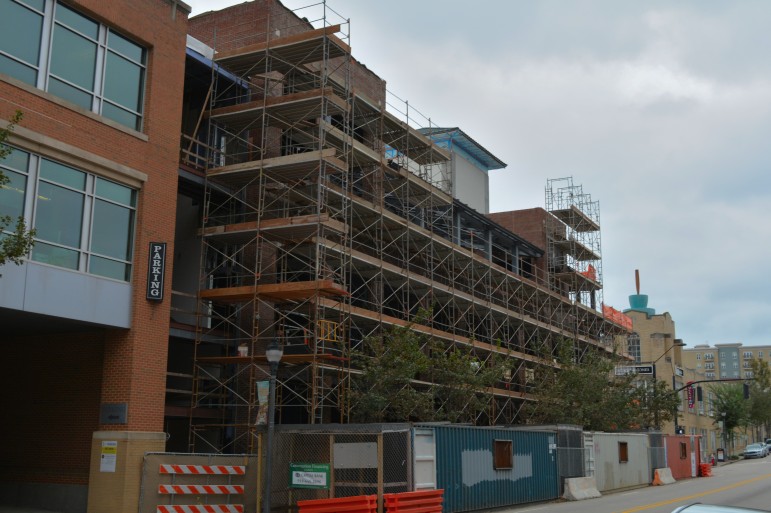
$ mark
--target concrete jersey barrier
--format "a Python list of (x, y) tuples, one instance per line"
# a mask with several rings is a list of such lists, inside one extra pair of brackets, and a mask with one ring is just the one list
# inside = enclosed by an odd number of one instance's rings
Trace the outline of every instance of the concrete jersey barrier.
[(572, 501), (582, 500), (601, 497), (601, 493), (597, 490), (596, 481), (594, 477), (580, 477), (578, 478), (567, 478), (565, 482), (563, 498)]

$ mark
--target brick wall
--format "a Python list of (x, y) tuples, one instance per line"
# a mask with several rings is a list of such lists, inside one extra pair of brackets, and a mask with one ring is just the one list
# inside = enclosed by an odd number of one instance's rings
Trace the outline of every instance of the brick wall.
[[(46, 320), (23, 327), (29, 333), (10, 342), (4, 337), (0, 355), (4, 367), (11, 368), (11, 377), (4, 377), (2, 396), (5, 414), (14, 419), (11, 432), (1, 440), (3, 468), (28, 465), (35, 480), (82, 483), (87, 480), (92, 433), (98, 430), (163, 431), (166, 360), (167, 354), (180, 129), (185, 57), (187, 13), (167, 0), (79, 0), (66, 2), (77, 10), (95, 18), (149, 49), (144, 102), (144, 127), (140, 134), (73, 106), (46, 93), (0, 77), (0, 118), (7, 119), (17, 108), (25, 113), (21, 127), (146, 174), (147, 180), (139, 192), (135, 229), (132, 312), (132, 328), (124, 331), (112, 330), (97, 335), (48, 332), (43, 337), (35, 333), (37, 325), (45, 329)], [(168, 242), (165, 298), (161, 304), (145, 301), (148, 244), (152, 241)], [(129, 403), (128, 425), (99, 426), (99, 403)]]
[[(298, 16), (275, 0), (256, 0), (235, 5), (218, 11), (212, 11), (190, 18), (189, 34), (218, 51), (227, 51), (253, 44), (263, 43), (277, 37), (285, 37), (313, 29), (312, 25)], [(352, 85), (360, 92), (385, 107), (385, 82), (363, 64), (354, 59), (351, 74)], [(336, 69), (338, 64), (331, 64), (330, 69)], [(333, 19), (329, 23), (339, 23)], [(351, 44), (346, 39), (345, 44)], [(344, 31), (349, 30), (343, 26)]]

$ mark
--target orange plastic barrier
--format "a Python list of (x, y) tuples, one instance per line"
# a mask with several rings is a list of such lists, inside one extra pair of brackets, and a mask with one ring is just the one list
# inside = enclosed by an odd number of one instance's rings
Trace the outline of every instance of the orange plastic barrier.
[(384, 494), (384, 499), (387, 513), (442, 513), (443, 493), (443, 489), (436, 490), (409, 492), (388, 494)]
[(700, 466), (700, 476), (703, 477), (710, 477), (712, 476), (711, 471), (712, 465), (709, 463), (701, 463)]
[(605, 318), (623, 327), (632, 330), (632, 319), (627, 315), (612, 307), (603, 304), (602, 308), (603, 314)]
[(363, 495), (361, 496), (298, 501), (297, 505), (299, 509), (299, 513), (377, 513), (377, 495)]

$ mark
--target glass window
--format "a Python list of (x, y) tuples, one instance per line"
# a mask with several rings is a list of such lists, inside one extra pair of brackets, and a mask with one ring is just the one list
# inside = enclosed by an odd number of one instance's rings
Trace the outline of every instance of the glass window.
[(85, 190), (86, 178), (86, 173), (74, 169), (46, 159), (42, 159), (40, 172), (41, 178), (75, 189), (81, 190)]
[[(132, 267), (135, 214), (137, 191), (131, 188), (44, 158), (34, 158), (31, 154), (15, 149), (1, 165), (10, 180), (8, 185), (0, 189), (0, 213), (17, 216), (23, 213), (26, 197), (35, 193), (32, 217), (37, 239), (30, 259), (39, 262), (125, 281), (129, 281)], [(39, 165), (37, 183), (28, 183), (31, 168)]]
[(57, 3), (56, 8), (56, 13), (55, 17), (56, 21), (92, 39), (98, 38), (99, 25), (95, 22), (62, 4)]
[(33, 248), (32, 259), (36, 261), (75, 270), (79, 269), (79, 253), (75, 250), (54, 246), (37, 241)]
[(102, 198), (127, 206), (132, 207), (136, 207), (136, 191), (130, 188), (101, 178), (97, 178), (96, 185), (96, 195)]
[(125, 107), (132, 111), (140, 111), (142, 98), (141, 98), (142, 68), (122, 57), (110, 52), (107, 57), (104, 95), (106, 99)]
[(91, 239), (91, 252), (122, 260), (130, 260), (132, 241), (125, 235), (133, 232), (133, 211), (127, 208), (96, 199), (94, 206), (94, 218)]
[(22, 174), (4, 169), (3, 173), (9, 181), (5, 184), (0, 186), (0, 217), (5, 216), (9, 216), (14, 220), (24, 214), (24, 205), (26, 190), (26, 185), (27, 177)]
[[(35, 220), (36, 238), (42, 240), (79, 249), (81, 240), (81, 230), (83, 222), (83, 211), (85, 199), (84, 194), (45, 182), (41, 182), (39, 186)], [(33, 248), (33, 257), (37, 247)]]
[(132, 42), (113, 31), (110, 31), (108, 38), (108, 47), (118, 53), (140, 64), (145, 64), (145, 53), (144, 48)]
[(7, 54), (0, 59), (0, 71), (32, 85), (36, 85), (44, 18), (41, 14), (10, 0), (0, 0), (0, 12), (4, 13), (0, 17), (0, 51)]
[(638, 333), (634, 332), (627, 336), (627, 348), (628, 354), (634, 358), (635, 362), (639, 363), (641, 361), (640, 338)]
[[(146, 49), (55, 0), (4, 0), (0, 1), (0, 71), (32, 85), (42, 87), (49, 92), (86, 109), (94, 111), (108, 118), (137, 130), (141, 129), (144, 98), (144, 83), (146, 59)], [(50, 39), (50, 51), (42, 47), (42, 42)], [(48, 70), (48, 76), (38, 77), (38, 70)], [(53, 17), (44, 13), (54, 13)]]

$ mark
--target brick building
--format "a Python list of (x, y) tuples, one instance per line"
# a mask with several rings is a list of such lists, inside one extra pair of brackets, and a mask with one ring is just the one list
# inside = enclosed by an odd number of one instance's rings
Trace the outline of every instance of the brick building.
[[(9, 141), (14, 153), (0, 164), (11, 183), (0, 191), (0, 214), (24, 217), (37, 233), (35, 246), (24, 266), (5, 265), (0, 271), (1, 385), (4, 416), (0, 429), (0, 503), (72, 510), (91, 511), (136, 511), (138, 461), (144, 451), (164, 449), (163, 427), (170, 283), (163, 284), (164, 300), (147, 300), (149, 243), (165, 243), (168, 254), (173, 255), (174, 227), (186, 26), (189, 9), (183, 2), (167, 0), (102, 1), (98, 0), (2, 0), (0, 28), (0, 119), (6, 120), (19, 109), (24, 115)], [(116, 468), (99, 472), (104, 441), (117, 442)]]

